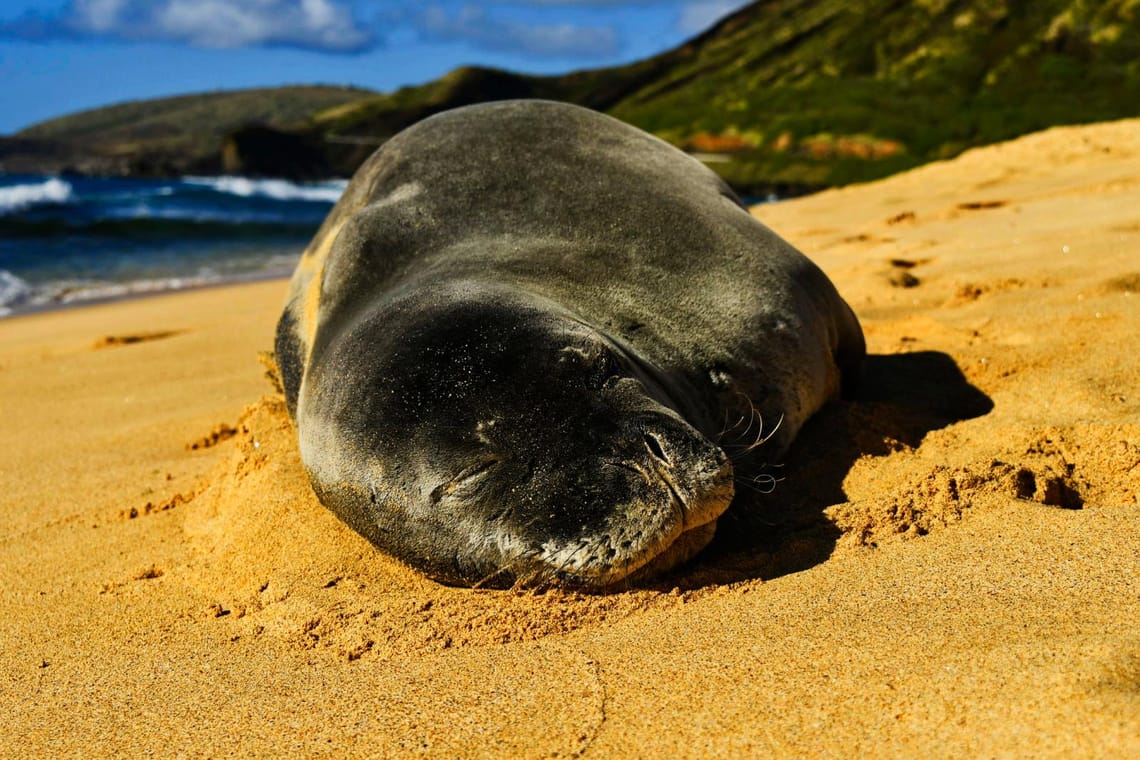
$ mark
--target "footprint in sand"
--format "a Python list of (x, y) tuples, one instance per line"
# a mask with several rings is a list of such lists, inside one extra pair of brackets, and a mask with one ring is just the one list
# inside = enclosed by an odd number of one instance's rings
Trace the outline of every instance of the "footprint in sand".
[(170, 330), (164, 331), (145, 332), (121, 335), (109, 335), (101, 337), (94, 341), (92, 346), (93, 350), (122, 346), (168, 338), (186, 332), (183, 330)]
[(1106, 281), (1104, 285), (1105, 289), (1111, 292), (1120, 292), (1128, 294), (1135, 293), (1140, 293), (1140, 273), (1130, 273)]
[(1000, 208), (1008, 205), (1008, 201), (1002, 200), (989, 200), (985, 201), (978, 201), (962, 202), (957, 205), (957, 209), (966, 211), (979, 210), (984, 210)]
[(186, 445), (187, 450), (198, 450), (212, 447), (235, 436), (238, 432), (236, 428), (224, 422), (218, 424), (205, 436), (193, 442)]
[(842, 238), (839, 242), (845, 244), (865, 242), (871, 242), (877, 244), (886, 244), (895, 242), (895, 238), (889, 237), (878, 237), (865, 233), (858, 234)]
[(902, 223), (915, 221), (917, 215), (912, 211), (903, 211), (889, 218), (884, 222), (888, 225), (894, 225)]
[(888, 260), (890, 267), (887, 277), (888, 282), (892, 287), (911, 288), (921, 285), (921, 281), (911, 270), (922, 264), (926, 263), (930, 260), (913, 260), (898, 258), (893, 258)]
[(954, 294), (945, 302), (945, 306), (957, 306), (975, 301), (989, 293), (1022, 288), (1027, 286), (1026, 281), (1016, 278), (1005, 278), (988, 282), (967, 282), (960, 284)]

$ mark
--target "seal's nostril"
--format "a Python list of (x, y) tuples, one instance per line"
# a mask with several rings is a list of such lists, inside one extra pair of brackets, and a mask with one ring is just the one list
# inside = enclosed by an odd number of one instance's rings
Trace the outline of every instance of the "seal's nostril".
[(652, 455), (663, 463), (667, 465), (671, 464), (669, 457), (665, 453), (659, 439), (655, 435), (647, 433), (644, 437), (645, 444)]

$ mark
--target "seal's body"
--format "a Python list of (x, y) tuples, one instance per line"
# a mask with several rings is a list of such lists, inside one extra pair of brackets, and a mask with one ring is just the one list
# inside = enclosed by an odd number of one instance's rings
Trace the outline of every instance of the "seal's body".
[(428, 118), (391, 139), (361, 167), (300, 261), (277, 332), (276, 350), (290, 412), (296, 422), (302, 459), (320, 500), (371, 542), (443, 582), (471, 585), (552, 582), (602, 586), (667, 568), (705, 546), (734, 494), (734, 470), (722, 438), (744, 445), (761, 439), (766, 460), (779, 458), (806, 419), (854, 375), (865, 351), (861, 331), (851, 311), (819, 268), (750, 216), (726, 185), (697, 161), (633, 127), (580, 107), (541, 101), (511, 101), (463, 108)]

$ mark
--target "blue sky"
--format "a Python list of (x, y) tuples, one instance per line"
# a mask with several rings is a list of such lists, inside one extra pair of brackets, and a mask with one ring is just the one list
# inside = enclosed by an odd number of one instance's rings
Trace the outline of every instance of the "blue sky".
[(426, 2), (339, 0), (0, 0), (0, 135), (50, 117), (115, 102), (190, 92), (299, 83), (351, 84), (385, 91), (430, 80), (462, 64), (480, 64), (536, 73), (552, 73), (632, 61), (672, 47), (747, 2), (743, 0), (507, 0), (474, 3), (467, 0), (430, 0)]

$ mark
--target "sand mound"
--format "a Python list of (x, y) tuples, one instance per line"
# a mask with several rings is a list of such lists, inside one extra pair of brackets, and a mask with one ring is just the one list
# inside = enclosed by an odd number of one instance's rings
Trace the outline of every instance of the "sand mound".
[(185, 510), (185, 528), (195, 550), (194, 560), (172, 573), (212, 600), (199, 612), (206, 616), (233, 616), (240, 620), (239, 636), (272, 636), (297, 649), (328, 648), (350, 659), (377, 656), (382, 658), (451, 648), (533, 640), (621, 618), (646, 607), (679, 604), (682, 592), (643, 590), (616, 595), (589, 595), (560, 591), (487, 591), (447, 588), (432, 582), (371, 546), (322, 507), (311, 491), (299, 459), (294, 431), (280, 396), (268, 396), (246, 408), (237, 423), (234, 451), (207, 477), (207, 484)]

